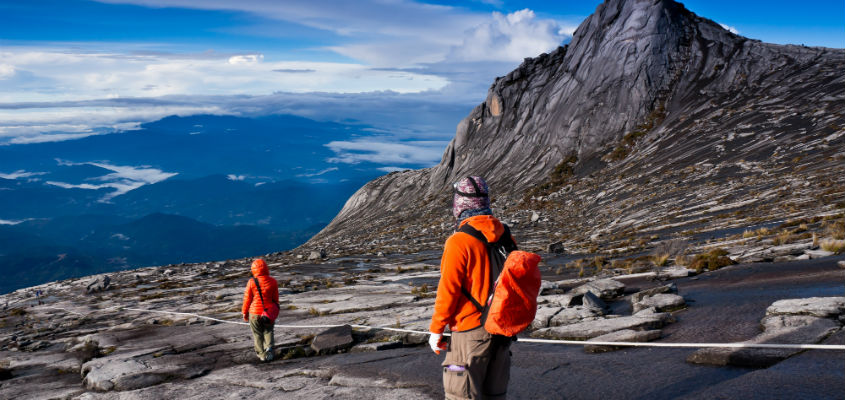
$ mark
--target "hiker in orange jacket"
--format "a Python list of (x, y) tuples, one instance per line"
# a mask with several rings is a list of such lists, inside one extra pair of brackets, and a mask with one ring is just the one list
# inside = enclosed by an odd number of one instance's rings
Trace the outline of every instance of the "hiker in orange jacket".
[[(442, 363), (444, 388), (447, 399), (506, 399), (510, 365), (510, 341), (497, 340), (485, 330), (481, 323), (481, 313), (463, 291), (464, 289), (481, 304), (485, 304), (491, 292), (490, 281), (491, 268), (486, 245), (466, 232), (455, 232), (446, 241), (440, 267), (441, 274), (431, 322), (429, 343), (433, 351), (447, 350), (445, 359)], [(453, 212), (458, 229), (466, 223), (482, 233), (489, 242), (496, 242), (507, 233), (502, 223), (491, 214), (488, 185), (481, 177), (471, 176), (461, 180), (454, 185)], [(452, 332), (450, 344), (446, 345), (441, 336), (447, 324)]]
[[(277, 281), (269, 275), (268, 267), (263, 259), (255, 259), (251, 266), (253, 278), (248, 281), (244, 294), (242, 310), (244, 320), (249, 322), (253, 335), (255, 352), (261, 361), (269, 361), (273, 360), (274, 334), (274, 315), (272, 320), (261, 318), (262, 312), (274, 306), (278, 309), (279, 298)], [(256, 280), (260, 288), (260, 296), (259, 289), (256, 285)]]

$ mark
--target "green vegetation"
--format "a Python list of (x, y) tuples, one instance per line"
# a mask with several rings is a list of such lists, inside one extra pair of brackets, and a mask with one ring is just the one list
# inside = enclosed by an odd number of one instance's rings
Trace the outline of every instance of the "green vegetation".
[(736, 264), (736, 262), (726, 256), (729, 254), (725, 249), (717, 248), (705, 253), (699, 254), (695, 256), (690, 264), (687, 268), (695, 270), (698, 274), (705, 270), (714, 271), (723, 267)]
[(436, 292), (430, 292), (431, 287), (425, 283), (420, 286), (416, 287), (412, 286), (411, 290), (411, 294), (421, 298), (431, 298), (436, 297)]
[(662, 267), (667, 265), (670, 256), (666, 253), (662, 254), (660, 254), (652, 255), (652, 262), (653, 262), (655, 266)]
[(306, 355), (304, 348), (301, 346), (297, 346), (288, 350), (282, 357), (283, 360), (287, 360), (297, 358), (305, 357)]
[(662, 102), (646, 117), (645, 122), (639, 125), (633, 130), (625, 135), (617, 146), (607, 157), (611, 161), (618, 161), (623, 159), (628, 156), (636, 143), (640, 138), (644, 136), (665, 119), (666, 115), (665, 106)]
[(558, 190), (567, 183), (574, 174), (574, 166), (578, 160), (577, 156), (573, 154), (567, 157), (563, 160), (550, 172), (549, 177), (545, 182), (535, 187), (526, 193), (523, 199), (523, 202), (527, 202), (533, 197), (545, 196)]
[(820, 244), (821, 249), (832, 252), (838, 254), (842, 253), (845, 248), (845, 240), (829, 239), (823, 239)]

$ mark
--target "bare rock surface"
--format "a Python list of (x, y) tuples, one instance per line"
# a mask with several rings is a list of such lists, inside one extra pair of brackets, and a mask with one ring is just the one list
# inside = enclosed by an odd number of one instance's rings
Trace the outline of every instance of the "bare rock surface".
[(603, 311), (608, 309), (608, 305), (598, 297), (594, 294), (589, 291), (584, 293), (581, 300), (583, 306), (590, 308), (596, 309), (603, 310)]
[(352, 330), (349, 324), (337, 327), (331, 328), (316, 335), (313, 339), (310, 346), (318, 354), (328, 354), (350, 348), (354, 343), (354, 339), (352, 336)]
[(835, 318), (845, 313), (845, 297), (813, 297), (815, 298), (779, 300), (766, 309), (766, 316), (783, 315), (806, 315), (824, 318)]
[(585, 284), (574, 289), (570, 293), (574, 295), (583, 294), (587, 292), (591, 292), (602, 299), (608, 300), (620, 296), (624, 291), (625, 285), (613, 279), (600, 279)]
[[(439, 164), (433, 168), (392, 173), (368, 183), (354, 194), (331, 224), (298, 250), (266, 255), (280, 288), (282, 308), (276, 327), (277, 361), (259, 365), (239, 311), (251, 259), (173, 265), (110, 273), (107, 289), (86, 294), (95, 276), (54, 282), (0, 296), (0, 398), (160, 399), (165, 398), (208, 398), (221, 393), (234, 398), (441, 398), (440, 361), (424, 345), (427, 334), (399, 333), (387, 328), (428, 330), (441, 246), (455, 226), (446, 211), (453, 180), (483, 170), (495, 194), (494, 213), (511, 224), (520, 248), (541, 252), (558, 241), (568, 254), (544, 252), (543, 293), (547, 300), (530, 336), (584, 340), (623, 331), (646, 332), (662, 329), (664, 342), (796, 341), (842, 343), (841, 314), (834, 318), (829, 304), (776, 314), (759, 321), (768, 306), (781, 299), (842, 296), (845, 272), (834, 263), (842, 257), (814, 251), (816, 239), (836, 238), (844, 221), (841, 199), (845, 196), (845, 117), (843, 113), (845, 50), (768, 44), (737, 35), (671, 1), (608, 0), (580, 25), (567, 46), (528, 60), (492, 84), (487, 97), (459, 125)], [(795, 397), (834, 398), (845, 392), (841, 353), (768, 354), (740, 351), (725, 356), (703, 349), (691, 358), (739, 360), (740, 365), (773, 365), (765, 370), (704, 367), (687, 362), (689, 349), (625, 349), (602, 355), (585, 354), (580, 347), (515, 343), (510, 395), (514, 398), (550, 398), (563, 393), (574, 398), (734, 398), (782, 398), (786, 386)], [(660, 279), (673, 279), (691, 304), (678, 319), (651, 306), (635, 313), (620, 296), (656, 285)], [(373, 329), (352, 329), (353, 344), (402, 343), (401, 348), (317, 356), (312, 338), (332, 324), (368, 325)], [(604, 315), (574, 300), (588, 291), (607, 301), (614, 314)], [(657, 251), (669, 239), (680, 241), (681, 251)], [(721, 268), (720, 257), (743, 263), (754, 263)], [(572, 324), (547, 327), (555, 317)]]
[[(767, 310), (767, 315), (761, 322), (763, 332), (751, 339), (746, 343), (759, 344), (816, 344), (843, 328), (839, 318), (845, 310), (845, 297), (828, 297), (825, 298), (789, 299), (776, 301)], [(800, 352), (799, 348), (767, 349), (747, 348), (741, 349), (714, 348), (699, 350), (688, 357), (687, 362), (700, 364), (727, 365), (761, 368), (768, 367)]]
[(572, 307), (561, 308), (554, 316), (552, 316), (549, 322), (549, 326), (559, 326), (572, 324), (587, 320), (594, 320), (604, 315), (603, 309), (584, 306), (574, 306)]
[(661, 293), (646, 297), (639, 301), (633, 304), (633, 312), (636, 313), (643, 309), (654, 308), (659, 312), (674, 311), (682, 308), (686, 306), (686, 303), (683, 297), (676, 294), (668, 293)]
[[(622, 330), (598, 336), (588, 340), (588, 342), (646, 342), (656, 340), (661, 337), (661, 330), (650, 330), (640, 331), (628, 329)], [(592, 353), (606, 352), (620, 349), (622, 347), (607, 345), (584, 345), (584, 351)]]
[(669, 314), (661, 313), (656, 314), (628, 316), (613, 318), (591, 320), (560, 326), (540, 329), (532, 333), (532, 337), (572, 340), (586, 340), (613, 332), (629, 329), (632, 330), (650, 330), (659, 329), (672, 320), (672, 318)]
[(658, 286), (646, 290), (640, 291), (632, 295), (631, 296), (630, 300), (633, 305), (639, 302), (648, 297), (663, 293), (677, 293), (677, 287), (674, 283), (670, 283), (672, 284)]
[[(249, 328), (241, 321), (240, 303), (251, 260), (234, 260), (224, 265), (200, 264), (164, 268), (148, 268), (111, 274), (113, 287), (98, 297), (84, 294), (90, 278), (51, 283), (40, 287), (47, 295), (40, 305), (27, 289), (1, 296), (10, 300), (10, 310), (0, 320), (0, 397), (22, 399), (63, 398), (155, 399), (221, 393), (237, 397), (327, 398), (332, 397), (439, 398), (440, 394), (439, 358), (425, 347), (427, 336), (376, 329), (350, 329), (351, 349), (321, 356), (311, 346), (327, 328), (293, 328), (305, 325), (361, 324), (376, 327), (410, 329), (426, 332), (430, 321), (436, 273), (395, 268), (439, 259), (438, 253), (409, 256), (393, 255), (380, 258), (387, 268), (367, 256), (350, 256), (352, 260), (326, 261), (321, 266), (307, 263), (284, 265), (270, 258), (271, 272), (280, 282), (282, 309), (276, 325), (277, 361), (261, 364), (253, 352)], [(771, 271), (775, 266), (740, 266), (673, 281), (681, 292), (695, 300), (674, 324), (672, 316), (649, 307), (632, 315), (628, 296), (607, 302), (614, 315), (603, 315), (599, 308), (584, 306), (583, 297), (567, 293), (544, 296), (545, 302), (538, 312), (534, 335), (582, 340), (613, 333), (615, 340), (731, 341), (736, 331), (743, 332), (743, 324), (732, 319), (763, 312), (783, 296), (751, 308), (736, 309), (735, 296), (764, 295), (785, 281), (777, 293), (789, 293), (809, 277), (818, 276), (813, 285), (824, 287), (817, 297), (841, 293), (842, 270), (833, 261), (805, 260), (791, 269)], [(661, 388), (675, 394), (670, 387), (688, 381), (719, 382), (685, 361), (690, 351), (621, 348), (601, 356), (612, 359), (582, 359), (569, 366), (557, 366), (586, 354), (579, 347), (515, 343), (513, 381), (512, 393), (518, 398), (533, 398), (559, 390), (556, 382), (579, 386), (573, 379), (595, 379), (594, 374), (572, 366), (611, 368), (610, 375), (648, 365), (660, 376), (674, 376)], [(823, 336), (839, 323), (833, 313), (827, 318), (814, 317), (806, 311), (828, 309), (815, 300), (800, 309), (768, 316), (764, 323), (771, 342), (829, 340)], [(666, 284), (640, 277), (625, 280), (633, 292), (664, 292)], [(363, 303), (340, 313), (321, 313), (311, 306), (356, 301)], [(618, 389), (630, 394), (646, 392), (641, 380), (622, 380)], [(726, 291), (726, 303), (718, 310), (709, 309), (711, 291)], [(390, 297), (403, 300), (370, 308), (373, 300)], [(799, 356), (769, 358), (779, 366)], [(570, 325), (546, 326), (555, 315)], [(599, 389), (579, 388), (586, 394), (600, 396)], [(733, 327), (714, 337), (711, 330), (727, 326)], [(360, 286), (362, 296), (347, 296)], [(559, 287), (563, 289), (580, 281), (574, 280)], [(203, 278), (196, 277), (204, 271), (214, 271)], [(695, 288), (709, 284), (707, 293)], [(750, 323), (758, 331), (759, 319)], [(653, 339), (659, 329), (665, 336)], [(357, 266), (369, 259), (366, 269)]]

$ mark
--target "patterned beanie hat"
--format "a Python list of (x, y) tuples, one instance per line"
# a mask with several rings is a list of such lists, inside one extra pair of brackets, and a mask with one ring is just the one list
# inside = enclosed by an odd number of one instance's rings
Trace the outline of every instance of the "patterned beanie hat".
[(462, 179), (454, 184), (453, 211), (453, 215), (460, 223), (462, 212), (470, 210), (489, 213), (490, 204), (488, 187), (483, 178), (476, 176), (471, 176)]

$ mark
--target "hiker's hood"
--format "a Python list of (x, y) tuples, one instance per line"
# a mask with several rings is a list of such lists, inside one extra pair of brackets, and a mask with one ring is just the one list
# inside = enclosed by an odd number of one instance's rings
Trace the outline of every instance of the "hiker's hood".
[(504, 226), (498, 219), (490, 215), (479, 215), (464, 219), (460, 224), (459, 227), (468, 224), (483, 234), (489, 242), (496, 242), (504, 233)]
[(461, 179), (453, 185), (454, 192), (453, 199), (453, 215), (456, 220), (460, 220), (461, 213), (468, 210), (489, 210), (490, 206), (489, 191), (487, 184), (483, 178), (476, 176), (472, 176)]
[(267, 265), (263, 259), (258, 259), (253, 262), (251, 268), (252, 275), (255, 277), (264, 276), (269, 276), (269, 271)]

